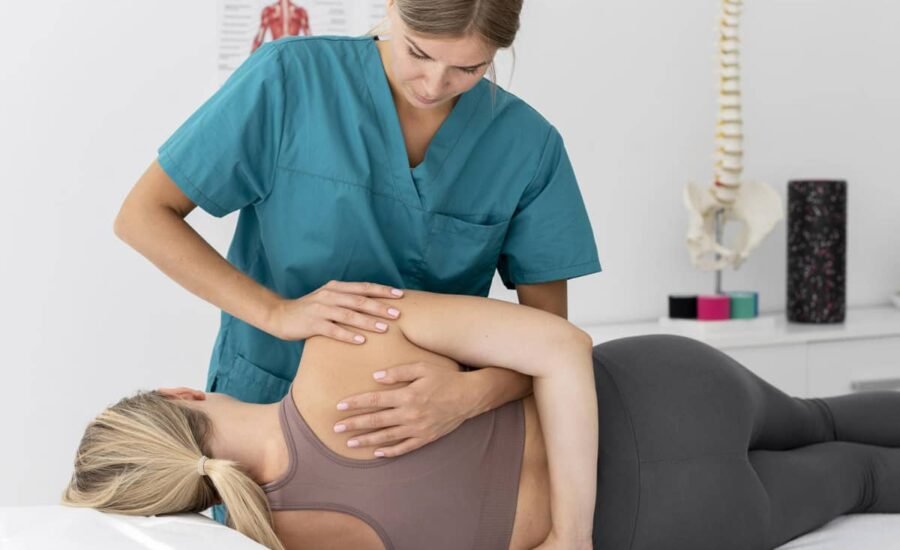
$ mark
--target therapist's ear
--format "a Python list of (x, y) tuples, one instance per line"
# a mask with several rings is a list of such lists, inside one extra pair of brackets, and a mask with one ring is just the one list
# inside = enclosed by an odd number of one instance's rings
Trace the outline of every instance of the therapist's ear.
[(176, 388), (158, 388), (157, 391), (166, 397), (195, 401), (206, 400), (206, 394), (202, 391), (184, 387), (178, 387)]

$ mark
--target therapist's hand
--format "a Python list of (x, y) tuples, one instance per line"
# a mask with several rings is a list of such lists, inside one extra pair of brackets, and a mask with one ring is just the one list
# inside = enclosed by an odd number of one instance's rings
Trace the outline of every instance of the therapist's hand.
[[(438, 439), (454, 430), (469, 417), (474, 405), (470, 403), (472, 392), (468, 390), (469, 379), (464, 372), (456, 371), (422, 361), (398, 365), (373, 374), (377, 381), (387, 385), (403, 382), (411, 382), (406, 387), (354, 395), (343, 399), (338, 405), (339, 410), (352, 410), (375, 408), (385, 408), (381, 411), (346, 418), (335, 424), (335, 430), (341, 432), (359, 430), (370, 432), (349, 438), (348, 447), (374, 447), (373, 456), (397, 457)], [(384, 377), (376, 377), (383, 372)], [(392, 442), (392, 446), (383, 446)]]
[[(400, 314), (397, 307), (376, 299), (396, 299), (402, 297), (402, 291), (389, 286), (366, 282), (346, 282), (333, 280), (314, 291), (298, 299), (281, 300), (270, 311), (266, 329), (271, 334), (284, 340), (303, 340), (315, 335), (323, 335), (339, 341), (357, 344), (365, 343), (365, 337), (359, 332), (364, 331), (383, 333), (389, 326), (380, 319), (396, 320)], [(340, 325), (354, 327), (362, 331), (350, 330)]]

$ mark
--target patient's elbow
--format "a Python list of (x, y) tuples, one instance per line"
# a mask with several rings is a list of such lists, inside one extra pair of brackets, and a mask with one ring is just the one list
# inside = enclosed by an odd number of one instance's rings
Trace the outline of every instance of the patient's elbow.
[(568, 321), (564, 322), (564, 330), (562, 336), (566, 342), (576, 347), (589, 348), (593, 348), (593, 340), (590, 334), (580, 328), (574, 324)]
[(593, 339), (591, 335), (587, 332), (581, 329), (574, 325), (572, 325), (577, 334), (576, 337), (581, 340), (582, 344), (589, 348), (593, 349)]
[(592, 337), (585, 331), (568, 321), (564, 321), (557, 326), (552, 339), (551, 346), (557, 350), (561, 348), (578, 352), (588, 351), (586, 353), (591, 353), (593, 345)]

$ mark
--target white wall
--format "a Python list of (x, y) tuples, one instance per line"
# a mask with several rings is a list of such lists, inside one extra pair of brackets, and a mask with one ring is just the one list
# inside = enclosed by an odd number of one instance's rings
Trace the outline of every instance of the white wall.
[[(54, 503), (68, 478), (73, 452), (86, 422), (107, 404), (136, 389), (174, 384), (202, 387), (219, 313), (169, 280), (112, 234), (112, 220), (126, 193), (154, 157), (156, 148), (215, 89), (215, 1), (128, 1), (50, 2), (4, 2), (0, 10), (0, 184), (4, 206), (0, 220), (0, 321), (4, 398), (0, 405), (4, 450), (0, 455), (0, 505)], [(711, 178), (715, 108), (715, 0), (695, 0), (689, 4), (661, 0), (527, 0), (511, 89), (544, 113), (564, 134), (592, 218), (604, 272), (570, 282), (570, 318), (579, 323), (647, 318), (664, 314), (669, 292), (711, 292), (713, 276), (692, 269), (683, 242), (686, 220), (680, 193), (686, 181)], [(894, 23), (900, 18), (900, 5), (889, 0), (749, 2), (743, 23), (747, 177), (770, 182), (784, 196), (787, 179), (807, 177), (837, 177), (849, 179), (848, 301), (850, 306), (883, 303), (900, 282), (900, 75), (895, 68), (900, 42)], [(759, 290), (764, 312), (784, 307), (785, 235), (783, 222), (741, 270), (724, 274), (725, 288)], [(198, 210), (188, 219), (220, 252), (226, 249), (236, 217), (218, 221)], [(494, 297), (514, 299), (496, 280)]]

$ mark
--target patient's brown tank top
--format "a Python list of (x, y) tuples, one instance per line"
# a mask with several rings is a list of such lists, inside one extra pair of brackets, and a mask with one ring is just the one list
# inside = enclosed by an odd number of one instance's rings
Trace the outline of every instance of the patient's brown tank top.
[(321, 442), (300, 414), (289, 390), (281, 402), (280, 419), (290, 456), (289, 468), (282, 477), (262, 486), (273, 510), (323, 510), (347, 513), (367, 523), (379, 536), (386, 550), (462, 550), (467, 549), (504, 550), (508, 549), (514, 522), (524, 444), (524, 416), (522, 402), (517, 400), (466, 421), (448, 435), (403, 456), (368, 460), (352, 459), (338, 455)]

